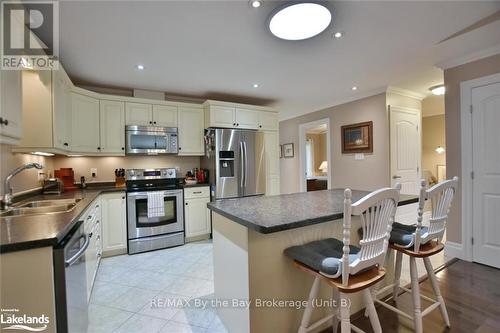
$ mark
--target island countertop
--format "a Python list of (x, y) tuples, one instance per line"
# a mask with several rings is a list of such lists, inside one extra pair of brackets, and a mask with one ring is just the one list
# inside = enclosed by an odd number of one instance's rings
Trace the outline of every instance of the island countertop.
[[(263, 234), (272, 233), (343, 218), (344, 189), (332, 189), (328, 190), (270, 196), (256, 196), (215, 201), (208, 204), (209, 209), (229, 219)], [(410, 195), (400, 195), (399, 206), (418, 202), (418, 197)], [(366, 191), (352, 190), (352, 199), (353, 203), (370, 193)]]

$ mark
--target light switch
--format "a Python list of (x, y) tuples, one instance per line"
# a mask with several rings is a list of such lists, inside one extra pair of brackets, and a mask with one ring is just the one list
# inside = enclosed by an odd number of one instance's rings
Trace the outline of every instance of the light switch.
[(97, 177), (97, 168), (91, 168), (90, 171), (92, 177), (95, 178)]

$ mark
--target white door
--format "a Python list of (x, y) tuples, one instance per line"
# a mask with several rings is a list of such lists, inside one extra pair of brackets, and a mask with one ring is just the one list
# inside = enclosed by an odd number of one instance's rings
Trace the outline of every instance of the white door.
[(14, 70), (0, 70), (0, 116), (2, 120), (0, 124), (0, 135), (16, 139), (21, 138), (22, 132), (22, 71)]
[(159, 126), (170, 127), (177, 127), (178, 123), (177, 116), (178, 110), (177, 106), (161, 105), (153, 105), (153, 125)]
[(210, 198), (197, 198), (193, 199), (185, 200), (185, 219), (186, 237), (193, 237), (208, 234), (210, 234), (211, 230), (210, 225), (210, 218), (209, 211), (207, 207), (207, 203), (210, 202)]
[(500, 133), (499, 129), (500, 121), (500, 82), (472, 89), (472, 102), (473, 110), (472, 114), (473, 152), (472, 157), (474, 174), (473, 183), (473, 261), (500, 268)]
[(390, 106), (390, 127), (391, 183), (393, 187), (397, 182), (402, 185), (401, 194), (419, 194), (421, 155), (421, 133), (420, 128), (421, 118), (421, 114), (420, 110), (405, 108), (394, 106)]
[(100, 100), (100, 142), (101, 152), (106, 153), (125, 153), (125, 108), (123, 102), (116, 101)]
[(237, 108), (235, 111), (235, 118), (236, 126), (237, 128), (248, 129), (258, 129), (259, 127), (259, 112), (254, 110), (244, 109)]
[(103, 194), (101, 197), (102, 213), (102, 226), (103, 252), (116, 251), (114, 252), (121, 250), (126, 252), (127, 246), (127, 234), (126, 205), (125, 192), (118, 192), (116, 193)]
[(153, 125), (152, 114), (152, 104), (132, 103), (125, 103), (126, 113), (126, 125), (142, 125), (146, 126)]
[(99, 128), (99, 100), (88, 96), (72, 93), (72, 100), (71, 119), (72, 123), (71, 134), (72, 151), (84, 153), (97, 153), (100, 151)]
[(179, 107), (178, 114), (178, 139), (179, 151), (178, 155), (186, 155), (199, 156), (204, 155), (204, 124), (203, 109), (191, 107)]

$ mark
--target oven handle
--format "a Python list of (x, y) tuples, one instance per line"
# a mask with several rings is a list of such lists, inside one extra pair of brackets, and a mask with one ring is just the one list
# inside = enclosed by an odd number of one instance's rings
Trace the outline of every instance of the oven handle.
[[(163, 191), (163, 195), (164, 197), (171, 196), (178, 196), (182, 195), (182, 190), (175, 190), (171, 191)], [(147, 193), (149, 192), (129, 192), (128, 194), (127, 192), (127, 197), (140, 197), (147, 198)]]

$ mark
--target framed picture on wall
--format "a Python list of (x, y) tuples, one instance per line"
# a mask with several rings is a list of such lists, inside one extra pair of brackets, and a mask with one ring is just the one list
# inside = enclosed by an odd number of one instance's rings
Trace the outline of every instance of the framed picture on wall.
[(358, 123), (349, 125), (345, 125), (341, 127), (341, 134), (342, 152), (343, 154), (362, 153), (373, 153), (373, 121)]
[(283, 156), (286, 158), (290, 158), (294, 157), (294, 147), (293, 143), (286, 143), (288, 144), (283, 144)]

